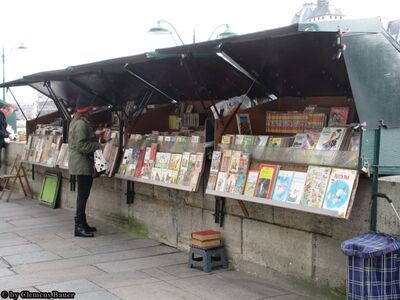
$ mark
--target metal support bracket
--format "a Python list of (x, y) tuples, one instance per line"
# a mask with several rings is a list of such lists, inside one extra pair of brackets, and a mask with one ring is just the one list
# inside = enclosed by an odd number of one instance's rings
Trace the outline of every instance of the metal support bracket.
[(233, 67), (246, 77), (252, 81), (251, 88), (254, 83), (255, 83), (259, 85), (261, 87), (268, 93), (268, 88), (246, 70), (237, 62), (221, 49), (222, 45), (221, 43), (218, 47), (216, 54), (222, 59)]
[(171, 103), (177, 103), (177, 101), (161, 90), (149, 82), (147, 81), (137, 74), (130, 69), (127, 67), (129, 67), (129, 63), (128, 64), (127, 62), (123, 68), (128, 74), (142, 82), (142, 83), (165, 97), (170, 100)]
[(134, 128), (135, 128), (138, 121), (143, 111), (146, 107), (151, 98), (154, 93), (154, 90), (152, 90), (148, 96), (146, 94), (145, 96), (141, 101), (139, 104), (138, 109), (135, 111), (133, 116), (136, 117), (133, 124), (129, 129), (132, 133)]
[(127, 183), (126, 201), (127, 204), (133, 204), (134, 202), (134, 198), (135, 194), (134, 189), (134, 182), (128, 180)]
[(35, 178), (35, 165), (33, 164), (30, 166), (32, 167), (31, 171), (32, 169), (31, 173), (32, 171), (32, 179), (34, 182)]
[(25, 121), (29, 121), (28, 120), (24, 112), (16, 98), (9, 87), (7, 89), (11, 94), (20, 111), (23, 116), (25, 120)]
[(223, 227), (225, 213), (225, 206), (226, 198), (222, 197), (215, 197), (215, 210), (214, 215), (215, 219), (215, 223), (219, 223), (220, 227)]
[(45, 85), (47, 89), (57, 108), (61, 114), (63, 119), (70, 121), (71, 119), (70, 112), (69, 114), (68, 110), (62, 101), (60, 101), (54, 91), (52, 90), (51, 85), (49, 81), (47, 81), (43, 84)]
[(373, 164), (372, 191), (371, 216), (370, 223), (370, 230), (375, 232), (376, 231), (377, 221), (377, 198), (376, 193), (378, 192), (379, 178), (379, 171), (380, 149), (380, 143), (382, 128), (386, 128), (386, 127), (381, 119), (379, 126), (378, 127), (378, 128), (375, 140), (374, 149), (374, 160)]

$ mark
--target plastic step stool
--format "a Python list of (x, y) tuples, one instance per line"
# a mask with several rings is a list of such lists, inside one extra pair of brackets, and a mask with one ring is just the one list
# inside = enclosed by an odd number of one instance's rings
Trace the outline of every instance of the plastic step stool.
[(224, 268), (227, 268), (227, 262), (225, 254), (224, 246), (214, 248), (210, 248), (206, 249), (197, 247), (192, 245), (189, 252), (189, 258), (188, 267), (190, 268), (197, 267), (202, 267), (204, 272), (210, 272), (213, 268), (221, 266)]

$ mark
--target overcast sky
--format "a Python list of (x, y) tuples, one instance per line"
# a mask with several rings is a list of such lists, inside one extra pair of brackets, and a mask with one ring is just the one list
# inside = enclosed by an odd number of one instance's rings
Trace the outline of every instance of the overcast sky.
[[(173, 24), (185, 43), (191, 43), (194, 29), (197, 42), (207, 40), (214, 28), (221, 24), (228, 23), (232, 31), (241, 34), (289, 25), (294, 14), (306, 3), (314, 1), (294, 0), (248, 0), (244, 1), (220, 0), (183, 1), (173, 0), (132, 1), (121, 0), (0, 0), (2, 14), (0, 18), (0, 44), (4, 47), (6, 56), (6, 81), (16, 79), (37, 72), (64, 68), (68, 66), (141, 53), (155, 49), (174, 45), (173, 39), (169, 36), (151, 35), (147, 33), (148, 28), (155, 26), (158, 19), (165, 19)], [(347, 18), (357, 18), (381, 16), (388, 20), (400, 19), (400, 0), (363, 1), (331, 0), (331, 3), (342, 9)], [(37, 98), (19, 89), (15, 89), (18, 101), (27, 102)], [(24, 50), (11, 50), (18, 42), (23, 42), (28, 48)], [(9, 95), (7, 101), (13, 102)]]

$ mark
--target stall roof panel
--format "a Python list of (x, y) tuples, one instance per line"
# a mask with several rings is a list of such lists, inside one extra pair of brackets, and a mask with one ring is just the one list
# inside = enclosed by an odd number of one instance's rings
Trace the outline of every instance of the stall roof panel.
[[(347, 20), (319, 23), (296, 24), (287, 27), (201, 43), (157, 50), (155, 52), (113, 59), (94, 63), (70, 67), (66, 69), (34, 74), (0, 86), (17, 86), (27, 84), (48, 95), (44, 82), (49, 82), (56, 91), (56, 96), (73, 106), (73, 100), (80, 92), (95, 95), (99, 104), (109, 103), (116, 105), (129, 101), (139, 102), (153, 91), (152, 103), (168, 103), (172, 101), (223, 99), (246, 93), (251, 97), (260, 97), (271, 93), (279, 97), (288, 96), (345, 96), (354, 97), (360, 121), (368, 121), (368, 126), (375, 127), (378, 119), (388, 120), (392, 126), (400, 126), (398, 99), (400, 92), (398, 85), (400, 74), (396, 69), (400, 62), (399, 47), (385, 33), (378, 18), (364, 20)], [(345, 33), (339, 42), (346, 44), (347, 48), (338, 60), (338, 24)]]

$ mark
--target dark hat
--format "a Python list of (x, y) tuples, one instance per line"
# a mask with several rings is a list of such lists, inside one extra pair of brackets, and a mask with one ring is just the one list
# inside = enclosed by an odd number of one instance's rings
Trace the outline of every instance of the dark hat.
[(77, 98), (76, 103), (76, 111), (82, 113), (90, 111), (93, 107), (93, 101), (92, 99), (87, 97), (88, 96), (81, 95)]

